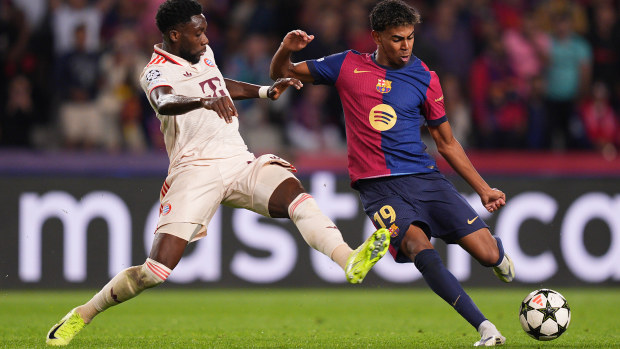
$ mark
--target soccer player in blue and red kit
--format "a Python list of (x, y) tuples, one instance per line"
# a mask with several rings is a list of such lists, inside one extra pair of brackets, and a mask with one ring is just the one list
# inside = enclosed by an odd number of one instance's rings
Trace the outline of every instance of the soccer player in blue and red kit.
[(431, 237), (442, 239), (447, 243), (457, 243), (484, 266), (491, 267), (502, 281), (509, 282), (514, 278), (514, 265), (503, 249), (500, 239), (491, 235), (488, 227), (468, 203), (439, 171), (421, 139), (420, 128), (426, 124), (439, 152), (479, 195), (484, 206), (491, 213), (505, 205), (505, 194), (499, 190), (493, 189), (482, 179), (469, 160), (460, 144), (453, 136), (444, 108), (443, 94), (437, 74), (411, 53), (414, 40), (414, 26), (420, 22), (419, 11), (399, 0), (385, 0), (376, 5), (370, 15), (372, 35), (378, 49), (373, 53), (360, 53), (350, 50), (314, 60), (292, 63), (291, 54), (306, 47), (315, 37), (300, 30), (288, 32), (273, 58), (270, 69), (271, 78), (293, 77), (302, 81), (335, 86), (342, 102), (345, 117), (348, 151), (348, 168), (353, 187), (358, 191), (366, 213), (376, 226), (389, 228), (392, 234), (390, 250), (397, 263), (413, 262), (433, 291), (448, 303), (480, 333), (481, 338), (474, 346), (491, 346), (505, 344), (505, 339), (497, 329), (481, 312), (456, 279), (444, 265), (439, 255), (430, 242)]

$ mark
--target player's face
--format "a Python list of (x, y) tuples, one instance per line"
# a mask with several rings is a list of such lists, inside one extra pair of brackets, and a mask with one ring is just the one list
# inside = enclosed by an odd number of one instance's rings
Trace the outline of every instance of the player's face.
[(373, 31), (372, 34), (374, 40), (377, 45), (377, 55), (376, 59), (379, 64), (394, 68), (398, 68), (402, 67), (408, 63), (411, 57), (414, 40), (414, 25), (403, 25), (405, 26), (390, 27), (381, 32)]
[(191, 17), (191, 21), (181, 25), (179, 29), (179, 56), (193, 64), (199, 63), (201, 57), (206, 50), (206, 46), (209, 42), (209, 41), (206, 35), (207, 23), (203, 14), (197, 15)]

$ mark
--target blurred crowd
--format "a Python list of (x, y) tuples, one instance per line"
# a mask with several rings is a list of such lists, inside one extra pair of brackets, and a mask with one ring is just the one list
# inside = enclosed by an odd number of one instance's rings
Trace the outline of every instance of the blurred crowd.
[[(466, 148), (556, 150), (594, 149), (614, 157), (620, 144), (620, 2), (616, 0), (455, 0), (423, 1), (408, 1), (421, 11), (423, 23), (417, 25), (413, 53), (438, 73), (444, 91), (446, 111), (456, 137)], [(66, 149), (137, 153), (151, 151), (165, 151), (157, 119), (139, 85), (138, 77), (151, 56), (154, 44), (162, 41), (153, 19), (161, 0), (0, 0), (0, 146), (36, 149)], [(376, 48), (370, 34), (368, 15), (376, 0), (201, 0), (208, 23), (207, 34), (224, 77), (264, 85), (272, 84), (268, 73), (271, 58), (286, 32), (299, 28), (315, 35), (315, 41), (294, 56), (295, 61), (316, 58), (348, 49), (372, 53)], [(291, 91), (278, 101), (252, 100), (236, 102), (241, 119), (241, 131), (252, 150), (281, 152), (286, 150), (312, 152), (344, 150), (345, 138), (342, 111), (338, 97), (332, 87), (306, 84), (300, 93)]]

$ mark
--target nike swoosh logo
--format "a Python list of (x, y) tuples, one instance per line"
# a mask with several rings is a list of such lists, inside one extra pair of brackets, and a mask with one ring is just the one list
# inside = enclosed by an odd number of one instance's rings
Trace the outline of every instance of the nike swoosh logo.
[(58, 339), (54, 336), (56, 332), (63, 324), (64, 324), (66, 320), (61, 323), (55, 328), (50, 332), (48, 338), (51, 339)]
[(470, 220), (469, 218), (467, 221), (467, 222), (470, 226), (479, 216), (476, 216), (476, 217)]
[(356, 67), (354, 70), (354, 73), (358, 74), (359, 73), (364, 73), (369, 72), (371, 71), (366, 71), (358, 70)]
[(442, 96), (434, 100), (435, 102), (439, 102), (439, 101), (443, 100), (444, 96), (442, 94)]

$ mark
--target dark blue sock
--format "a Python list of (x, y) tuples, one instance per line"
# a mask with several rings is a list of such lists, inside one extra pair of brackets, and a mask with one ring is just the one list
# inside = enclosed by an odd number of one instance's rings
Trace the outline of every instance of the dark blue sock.
[(502, 261), (504, 257), (504, 251), (502, 242), (500, 238), (496, 236), (493, 237), (496, 239), (497, 245), (499, 252), (499, 257), (498, 261), (492, 266), (498, 266)]
[(437, 251), (433, 249), (425, 249), (418, 253), (415, 258), (414, 263), (417, 268), (422, 274), (426, 282), (434, 292), (448, 303), (477, 330), (480, 324), (486, 319), (470, 297), (466, 293), (458, 281), (445, 267)]

